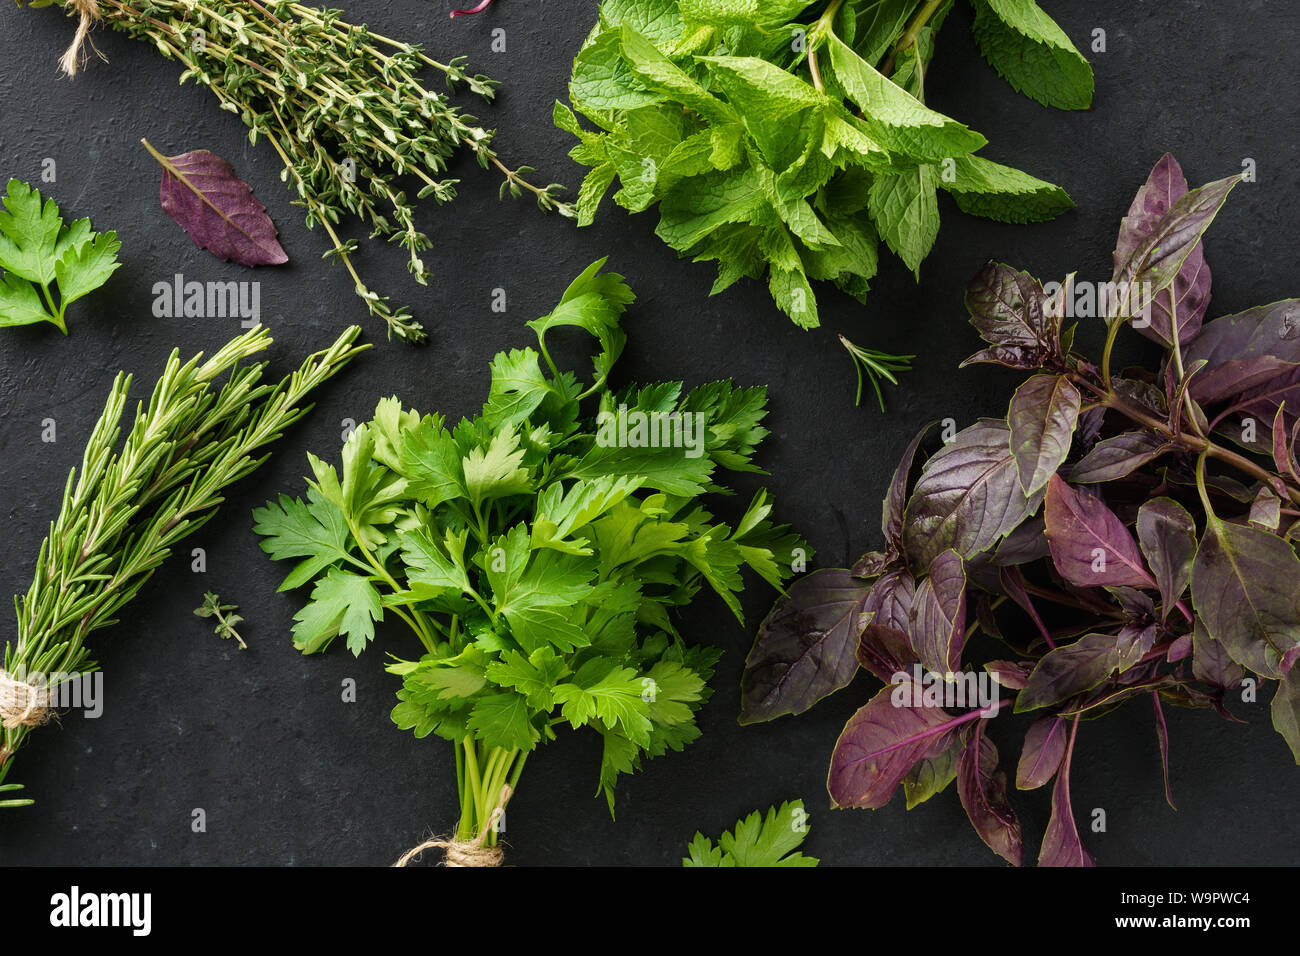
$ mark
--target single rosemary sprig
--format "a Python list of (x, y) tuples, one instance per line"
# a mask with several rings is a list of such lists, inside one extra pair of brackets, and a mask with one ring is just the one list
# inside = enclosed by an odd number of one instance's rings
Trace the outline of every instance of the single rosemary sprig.
[[(463, 56), (444, 63), (427, 56), (420, 46), (394, 40), (343, 20), (341, 11), (284, 2), (218, 2), (214, 0), (98, 0), (99, 16), (113, 28), (147, 42), (184, 67), (180, 82), (191, 79), (211, 89), (224, 109), (240, 117), (249, 129), (250, 143), (267, 138), (285, 165), (280, 177), (295, 188), (309, 227), (322, 226), (332, 243), (324, 257), (343, 262), (370, 313), (386, 321), (390, 333), (417, 343), (427, 336), (406, 307), (395, 307), (363, 282), (352, 259), (360, 244), (340, 237), (336, 228), (346, 216), (355, 216), (371, 229), (370, 238), (396, 243), (408, 251), (408, 270), (419, 284), (426, 285), (431, 274), (421, 255), (433, 246), (429, 236), (416, 227), (414, 206), (397, 178), (412, 175), (421, 185), (416, 198), (443, 204), (455, 198), (458, 180), (446, 177), (447, 164), (459, 150), (469, 150), (483, 168), (495, 167), (503, 177), (502, 195), (532, 193), (541, 209), (576, 218), (572, 205), (559, 201), (562, 185), (536, 186), (526, 178), (532, 167), (509, 168), (491, 147), (494, 133), (447, 102), (445, 96), (424, 87), (417, 76), (427, 68), (442, 74), (451, 92), (463, 86), (490, 101), (497, 83), (487, 77), (467, 72)], [(87, 0), (59, 0), (69, 12), (80, 16)]]
[[(114, 623), (116, 614), (135, 596), (178, 543), (212, 518), (228, 486), (257, 469), (268, 457), (264, 449), (311, 409), (303, 400), (366, 347), (355, 345), (361, 329), (352, 325), (332, 346), (309, 357), (298, 370), (274, 386), (261, 382), (266, 363), (239, 365), (271, 344), (269, 333), (259, 327), (233, 340), (205, 361), (201, 354), (183, 363), (174, 350), (147, 404), (138, 404), (134, 422), (119, 449), (120, 426), (133, 377), (119, 373), (85, 448), (81, 469), (70, 472), (58, 516), (40, 549), (31, 586), (24, 598), (17, 599), (17, 639), (5, 645), (4, 672), (18, 679), (61, 679), (95, 670), (84, 641), (91, 632)], [(12, 757), (34, 725), (15, 721), (0, 730), (0, 784), (8, 773)], [(214, 382), (228, 371), (230, 377), (218, 388)]]
[(884, 411), (883, 393), (879, 381), (883, 379), (893, 385), (899, 384), (895, 373), (903, 373), (911, 370), (911, 361), (916, 355), (895, 355), (859, 346), (840, 334), (839, 341), (849, 353), (854, 363), (857, 374), (857, 385), (856, 404), (861, 404), (864, 381), (869, 382), (875, 392), (880, 408)]

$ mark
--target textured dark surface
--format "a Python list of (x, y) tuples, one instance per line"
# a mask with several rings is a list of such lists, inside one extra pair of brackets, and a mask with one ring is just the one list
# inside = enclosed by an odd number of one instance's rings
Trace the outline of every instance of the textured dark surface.
[[(12, 864), (380, 864), (455, 818), (454, 767), (446, 744), (399, 731), (388, 720), (395, 687), (375, 650), (356, 661), (342, 649), (304, 660), (287, 635), (302, 595), (275, 593), (283, 571), (261, 554), (248, 512), (279, 491), (302, 492), (306, 450), (334, 458), (345, 418), (365, 419), (379, 397), (395, 393), (420, 410), (468, 414), (484, 400), (491, 354), (531, 340), (521, 323), (549, 310), (570, 277), (606, 253), (641, 297), (629, 315), (624, 380), (732, 378), (770, 385), (773, 434), (762, 454), (782, 517), (806, 533), (826, 565), (849, 561), (877, 543), (879, 500), (897, 457), (922, 421), (1003, 413), (1014, 379), (994, 371), (954, 369), (978, 344), (960, 302), (965, 281), (991, 256), (1043, 275), (1106, 279), (1117, 222), (1156, 158), (1173, 150), (1195, 185), (1257, 162), (1259, 182), (1237, 191), (1206, 242), (1214, 277), (1213, 316), (1298, 293), (1300, 190), (1291, 41), (1300, 31), (1300, 10), (1279, 2), (1043, 3), (1082, 49), (1104, 28), (1108, 53), (1089, 53), (1098, 77), (1094, 110), (1066, 115), (1019, 98), (976, 55), (963, 6), (946, 25), (926, 88), (931, 103), (987, 135), (985, 154), (1063, 184), (1080, 206), (1053, 224), (1015, 228), (964, 217), (945, 198), (941, 234), (918, 285), (890, 258), (865, 309), (827, 289), (820, 332), (798, 332), (754, 283), (709, 300), (712, 268), (678, 260), (653, 237), (654, 215), (631, 217), (607, 204), (596, 226), (580, 231), (523, 203), (497, 203), (495, 177), (464, 163), (461, 197), (451, 208), (423, 213), (438, 243), (431, 289), (412, 286), (397, 249), (367, 249), (361, 260), (371, 285), (412, 304), (433, 335), (427, 348), (385, 342), (374, 321), (365, 327), (376, 347), (322, 393), (317, 411), (284, 440), (267, 466), (233, 493), (222, 516), (188, 545), (207, 549), (207, 574), (195, 575), (182, 554), (160, 571), (116, 628), (94, 635), (108, 695), (101, 719), (74, 717), (32, 735), (9, 779), (26, 784), (37, 806), (0, 813), (0, 862)], [(283, 370), (363, 316), (344, 271), (319, 261), (323, 237), (305, 229), (269, 147), (249, 147), (243, 127), (202, 88), (176, 86), (177, 69), (146, 45), (102, 32), (95, 40), (111, 63), (95, 62), (73, 83), (55, 74), (73, 25), (54, 10), (22, 10), (0, 7), (0, 172), (35, 183), (70, 213), (119, 232), (124, 268), (71, 312), (69, 340), (48, 327), (0, 332), (0, 505), (6, 536), (0, 591), (25, 591), (37, 548), (115, 371), (125, 367), (150, 384), (171, 348), (212, 350), (239, 331), (237, 319), (154, 319), (152, 285), (172, 278), (260, 280), (263, 318), (276, 337), (274, 365)], [(972, 832), (953, 792), (906, 813), (900, 800), (875, 813), (824, 810), (827, 757), (842, 723), (872, 690), (868, 677), (801, 717), (743, 729), (735, 723), (742, 658), (772, 595), (756, 583), (744, 597), (748, 628), (740, 628), (717, 600), (703, 598), (686, 616), (684, 632), (726, 649), (699, 742), (620, 782), (617, 824), (595, 793), (600, 748), (594, 734), (566, 733), (531, 760), (509, 814), (509, 861), (518, 864), (675, 864), (697, 827), (713, 835), (753, 808), (801, 795), (813, 813), (807, 849), (828, 864), (987, 865), (997, 861)], [(1104, 807), (1108, 830), (1086, 838), (1101, 865), (1297, 863), (1296, 766), (1268, 722), (1266, 701), (1236, 706), (1250, 726), (1228, 724), (1205, 712), (1169, 713), (1175, 814), (1164, 802), (1151, 709), (1139, 704), (1080, 730), (1073, 803), (1082, 828)], [(496, 107), (469, 106), (499, 133), (502, 155), (576, 186), (580, 176), (549, 116), (596, 4), (502, 0), (485, 16), (448, 21), (443, 0), (346, 3), (350, 17), (448, 56), (462, 52), (505, 85)], [(232, 161), (277, 222), (291, 265), (252, 274), (200, 252), (157, 206), (159, 169), (137, 142), (144, 135), (165, 154), (206, 147)], [(852, 406), (854, 374), (833, 333), (891, 350), (922, 353), (887, 414)], [(251, 651), (220, 640), (191, 612), (208, 588), (241, 605)], [(1049, 793), (1012, 794), (1033, 849), (1047, 821)], [(1015, 755), (1027, 720), (998, 719), (991, 735)], [(379, 645), (410, 653), (406, 636), (387, 627)], [(489, 53), (491, 28), (506, 28), (507, 52)], [(57, 184), (39, 183), (43, 158), (57, 161)], [(42, 419), (57, 419), (57, 443), (41, 443)], [(343, 679), (357, 680), (358, 703), (340, 702)], [(206, 809), (207, 833), (191, 833), (191, 811)], [(507, 313), (490, 310), (495, 287), (508, 290)]]

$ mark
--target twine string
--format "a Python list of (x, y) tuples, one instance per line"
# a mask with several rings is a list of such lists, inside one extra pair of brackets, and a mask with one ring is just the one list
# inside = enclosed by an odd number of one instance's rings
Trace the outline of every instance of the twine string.
[(504, 785), (496, 806), (474, 840), (462, 841), (452, 838), (432, 838), (408, 850), (394, 863), (393, 867), (405, 867), (428, 849), (442, 849), (444, 853), (443, 865), (447, 867), (494, 867), (501, 866), (504, 854), (500, 848), (485, 846), (484, 842), (491, 829), (504, 814), (506, 805), (512, 794), (510, 785)]

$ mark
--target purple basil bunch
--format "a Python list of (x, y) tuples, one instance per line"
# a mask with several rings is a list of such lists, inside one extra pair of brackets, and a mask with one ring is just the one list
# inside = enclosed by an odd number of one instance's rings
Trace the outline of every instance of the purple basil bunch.
[[(1079, 724), (1134, 701), (1152, 709), (1169, 798), (1166, 705), (1213, 709), (1229, 719), (1228, 701), (1246, 679), (1278, 681), (1271, 706), (1274, 724), (1299, 760), (1300, 756), (1300, 562), (1294, 547), (1300, 536), (1300, 300), (1286, 300), (1204, 323), (1211, 281), (1200, 240), (1240, 176), (1190, 190), (1175, 159), (1165, 155), (1139, 192), (1120, 228), (1112, 279), (1086, 296), (1106, 322), (1105, 349), (1096, 361), (1075, 351), (1069, 315), (1083, 298), (1072, 280), (1047, 286), (1002, 264), (989, 264), (968, 286), (966, 305), (986, 347), (966, 361), (1000, 364), (1025, 373), (1004, 418), (981, 420), (951, 437), (912, 475), (929, 426), (911, 443), (895, 473), (883, 506), (883, 549), (863, 556), (851, 569), (821, 569), (796, 582), (764, 621), (745, 667), (741, 721), (748, 723), (801, 712), (850, 683), (860, 666), (887, 684), (847, 722), (832, 755), (827, 787), (835, 807), (880, 808), (903, 786), (909, 808), (953, 783), (975, 830), (988, 846), (1014, 865), (1023, 862), (1023, 839), (998, 751), (985, 732), (989, 721), (1021, 713), (1032, 716), (1014, 772), (1019, 790), (1052, 785), (1052, 812), (1038, 857), (1039, 865), (1092, 865), (1070, 809), (1070, 766)], [(1112, 345), (1127, 327), (1164, 347), (1158, 367), (1111, 370)]]

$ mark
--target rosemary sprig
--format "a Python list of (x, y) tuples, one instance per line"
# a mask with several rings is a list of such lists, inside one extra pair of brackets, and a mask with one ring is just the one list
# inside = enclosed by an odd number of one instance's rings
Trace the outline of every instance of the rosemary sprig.
[[(412, 175), (421, 185), (416, 199), (433, 198), (440, 206), (454, 199), (458, 180), (445, 176), (449, 160), (462, 148), (472, 153), (482, 168), (495, 167), (503, 177), (502, 195), (532, 193), (541, 209), (576, 218), (572, 205), (559, 201), (562, 185), (536, 186), (526, 178), (532, 167), (509, 168), (492, 148), (493, 133), (416, 79), (425, 68), (441, 73), (452, 93), (462, 86), (490, 101), (497, 82), (466, 70), (466, 57), (443, 63), (426, 55), (420, 46), (388, 38), (343, 20), (341, 10), (320, 9), (289, 2), (218, 2), (214, 0), (98, 0), (100, 15), (112, 28), (147, 42), (184, 67), (180, 82), (191, 79), (211, 89), (224, 109), (240, 117), (249, 130), (250, 143), (266, 137), (283, 161), (282, 179), (295, 188), (309, 227), (322, 226), (332, 243), (324, 257), (343, 262), (370, 313), (385, 320), (391, 334), (417, 343), (427, 336), (407, 307), (395, 307), (361, 280), (352, 258), (360, 244), (340, 237), (335, 227), (347, 216), (355, 216), (371, 229), (370, 238), (396, 243), (408, 251), (408, 270), (419, 284), (426, 285), (431, 274), (421, 254), (433, 247), (431, 238), (416, 227), (413, 206), (397, 177)], [(78, 13), (85, 0), (59, 0), (70, 13)]]
[[(137, 405), (134, 423), (118, 451), (120, 427), (133, 377), (121, 372), (114, 381), (104, 409), (87, 442), (80, 471), (73, 469), (65, 486), (60, 511), (40, 549), (30, 590), (15, 602), (18, 616), (17, 639), (5, 646), (4, 671), (23, 681), (33, 676), (63, 678), (96, 670), (85, 643), (88, 634), (114, 623), (116, 614), (135, 597), (178, 542), (197, 530), (214, 515), (227, 487), (256, 470), (268, 457), (263, 450), (311, 409), (303, 400), (366, 347), (355, 345), (361, 329), (352, 325), (332, 346), (309, 357), (298, 370), (274, 386), (261, 382), (266, 362), (241, 367), (240, 363), (271, 345), (269, 333), (259, 327), (233, 340), (204, 362), (201, 354), (183, 363), (174, 350), (147, 404)], [(12, 764), (10, 759), (33, 727), (20, 723), (0, 729), (0, 785)], [(227, 371), (230, 377), (219, 388), (213, 383)]]
[(884, 411), (883, 393), (879, 381), (883, 379), (893, 385), (899, 384), (895, 373), (904, 373), (911, 370), (911, 361), (916, 355), (895, 355), (859, 346), (840, 334), (839, 341), (849, 353), (854, 363), (857, 374), (857, 385), (856, 404), (861, 405), (864, 380), (872, 386), (882, 411)]

